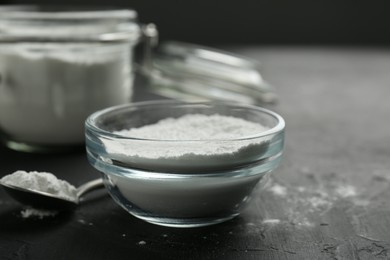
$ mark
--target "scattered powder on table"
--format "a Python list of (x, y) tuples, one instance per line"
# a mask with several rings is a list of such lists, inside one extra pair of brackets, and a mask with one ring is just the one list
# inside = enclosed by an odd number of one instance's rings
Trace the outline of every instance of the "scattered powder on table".
[(282, 196), (286, 196), (287, 195), (287, 191), (286, 187), (282, 186), (278, 184), (275, 184), (269, 188), (270, 191), (276, 195)]
[(341, 185), (337, 187), (336, 191), (339, 196), (343, 198), (352, 197), (357, 195), (356, 188), (350, 185)]
[(50, 173), (46, 172), (40, 172), (34, 171), (28, 172), (19, 170), (9, 175), (4, 176), (0, 181), (2, 183), (14, 186), (52, 194), (68, 200), (75, 201), (77, 200), (76, 188), (74, 186), (63, 180), (57, 179), (57, 177)]
[(78, 219), (77, 221), (82, 224), (85, 225), (93, 226), (93, 223), (91, 222), (87, 222), (86, 220), (82, 219)]
[(279, 219), (264, 219), (262, 222), (262, 224), (270, 224), (270, 225), (274, 224), (278, 224), (282, 221)]
[[(142, 127), (127, 129), (119, 131), (115, 131), (114, 133), (123, 135), (134, 138), (158, 140), (192, 140), (190, 141), (201, 140), (207, 141), (214, 140), (226, 140), (237, 139), (254, 136), (269, 129), (261, 124), (248, 121), (243, 119), (230, 116), (225, 116), (217, 114), (212, 115), (194, 114), (188, 114), (178, 118), (168, 118), (161, 120), (154, 124), (146, 125)], [(158, 149), (147, 150), (143, 146), (141, 150), (133, 147), (128, 151), (130, 155), (144, 156), (149, 158), (172, 157), (179, 157), (185, 154), (195, 154), (206, 155), (235, 153), (245, 146), (252, 144), (253, 140), (246, 142), (232, 142), (226, 143), (222, 146), (218, 145), (210, 145), (206, 146), (202, 145), (199, 150), (189, 145), (168, 151), (162, 151)]]
[(319, 215), (333, 207), (337, 203), (341, 201), (348, 202), (356, 206), (362, 206), (360, 201), (355, 186), (337, 181), (323, 185), (309, 187), (295, 186), (284, 186), (271, 180), (266, 190), (275, 196), (275, 199), (281, 198), (280, 202), (282, 206), (284, 216), (278, 216), (282, 218), (267, 218), (262, 221), (263, 224), (278, 224), (286, 221), (296, 226), (307, 227), (313, 227), (316, 220), (311, 218)]
[(36, 217), (40, 219), (42, 219), (46, 217), (52, 217), (56, 216), (58, 212), (57, 211), (49, 210), (45, 210), (30, 208), (28, 208), (21, 211), (21, 215), (23, 218), (27, 218)]

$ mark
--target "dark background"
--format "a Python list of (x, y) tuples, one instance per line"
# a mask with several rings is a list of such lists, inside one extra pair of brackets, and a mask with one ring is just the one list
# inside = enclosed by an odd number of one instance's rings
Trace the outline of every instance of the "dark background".
[(217, 45), (226, 44), (255, 44), (268, 45), (272, 44), (285, 45), (363, 45), (386, 46), (390, 44), (390, 16), (388, 1), (383, 0), (377, 1), (310, 0), (196, 0), (189, 1), (177, 0), (113, 0), (109, 2), (86, 0), (69, 0), (63, 3), (50, 0), (41, 0), (39, 1), (0, 1), (3, 4), (38, 4), (95, 5), (105, 5), (132, 8), (138, 11), (141, 23), (153, 22), (158, 25), (162, 40), (177, 40), (203, 44)]

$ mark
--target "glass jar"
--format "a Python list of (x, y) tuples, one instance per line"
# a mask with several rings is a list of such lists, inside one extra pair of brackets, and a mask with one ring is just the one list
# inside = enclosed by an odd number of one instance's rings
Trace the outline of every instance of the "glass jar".
[(0, 137), (7, 146), (16, 150), (33, 151), (46, 151), (60, 150), (84, 144), (84, 122), (88, 115), (97, 110), (111, 106), (130, 102), (132, 95), (134, 73), (133, 72), (133, 49), (140, 37), (140, 28), (136, 21), (137, 13), (132, 10), (57, 10), (31, 6), (21, 6), (17, 8), (8, 8), (0, 15)]

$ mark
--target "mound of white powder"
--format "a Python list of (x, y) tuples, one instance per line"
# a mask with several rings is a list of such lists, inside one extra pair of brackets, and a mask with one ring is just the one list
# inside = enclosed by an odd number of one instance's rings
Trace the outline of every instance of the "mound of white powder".
[(179, 171), (212, 170), (237, 166), (255, 161), (267, 151), (269, 141), (268, 137), (259, 137), (260, 134), (269, 129), (261, 124), (230, 116), (217, 115), (188, 114), (178, 118), (168, 118), (161, 120), (156, 123), (137, 128), (125, 129), (113, 133), (132, 138), (119, 141), (104, 140), (107, 151), (116, 160), (140, 168), (144, 168), (162, 171)]
[(224, 116), (216, 114), (212, 115), (196, 114), (188, 114), (178, 118), (169, 118), (163, 119), (156, 123), (137, 128), (133, 128), (128, 130), (116, 131), (115, 133), (123, 134), (124, 135), (135, 138), (162, 140), (216, 140), (235, 139), (253, 136), (265, 131), (269, 129), (261, 124), (248, 121), (243, 119), (230, 116)]
[(51, 173), (45, 172), (40, 172), (34, 171), (28, 172), (19, 170), (9, 175), (4, 176), (0, 181), (2, 183), (14, 186), (52, 194), (68, 200), (77, 201), (76, 188), (72, 185), (65, 181), (59, 179)]

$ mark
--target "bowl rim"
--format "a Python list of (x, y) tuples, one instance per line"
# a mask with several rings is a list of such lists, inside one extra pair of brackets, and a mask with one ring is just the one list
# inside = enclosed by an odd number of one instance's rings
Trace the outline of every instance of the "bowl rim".
[[(115, 139), (126, 140), (130, 140), (156, 142), (170, 142), (174, 143), (195, 142), (212, 142), (216, 141), (221, 142), (226, 142), (251, 140), (264, 137), (282, 132), (285, 128), (285, 121), (280, 115), (268, 109), (261, 107), (247, 104), (237, 103), (229, 103), (221, 101), (212, 101), (190, 102), (171, 100), (153, 100), (149, 101), (143, 101), (119, 105), (106, 108), (93, 113), (86, 119), (85, 124), (86, 131), (91, 130), (100, 135)], [(273, 127), (265, 131), (255, 134), (237, 138), (211, 139), (207, 139), (187, 140), (183, 139), (179, 140), (163, 139), (137, 138), (122, 134), (115, 133), (99, 128), (96, 124), (97, 119), (106, 114), (118, 110), (134, 107), (161, 106), (163, 105), (201, 105), (216, 106), (221, 105), (231, 107), (239, 107), (257, 111), (263, 113), (267, 114), (273, 117), (277, 120), (277, 124)]]

